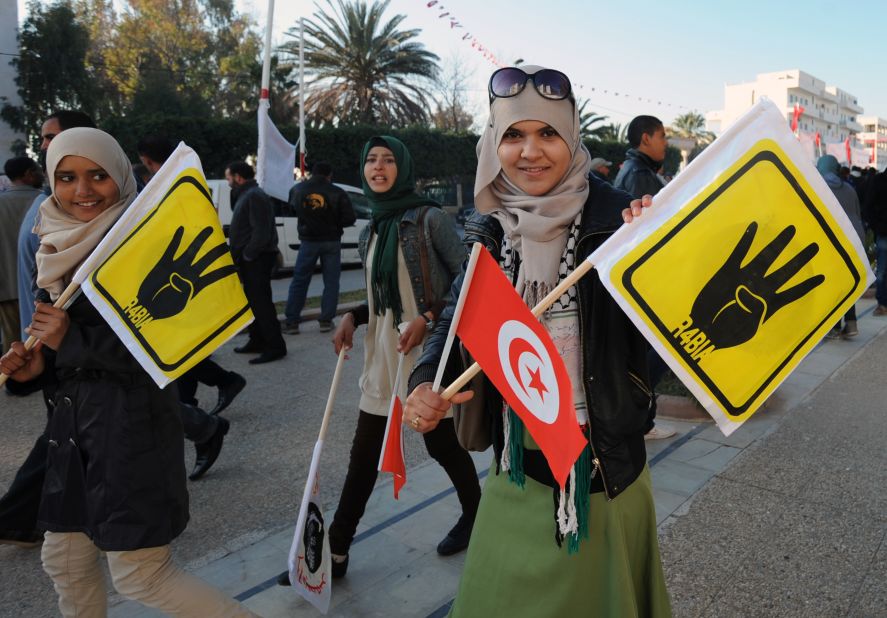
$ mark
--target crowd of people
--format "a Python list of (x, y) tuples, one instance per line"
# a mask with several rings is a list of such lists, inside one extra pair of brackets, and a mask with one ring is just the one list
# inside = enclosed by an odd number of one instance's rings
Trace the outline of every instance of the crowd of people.
[[(443, 557), (469, 549), (452, 616), (589, 614), (604, 616), (669, 616), (670, 606), (661, 564), (645, 440), (670, 437), (675, 431), (655, 423), (655, 388), (666, 367), (592, 272), (578, 282), (541, 318), (567, 368), (584, 449), (571, 474), (578, 488), (565, 496), (531, 434), (489, 382), (479, 408), (492, 432), (493, 459), (483, 492), (471, 458), (457, 437), (451, 405), (471, 400), (471, 390), (446, 400), (431, 387), (438, 365), (445, 362), (449, 379), (460, 362), (456, 348), (444, 359), (445, 343), (472, 242), (482, 242), (529, 306), (550, 290), (617, 229), (641, 216), (665, 181), (661, 173), (668, 143), (664, 125), (652, 116), (637, 116), (628, 127), (629, 150), (611, 185), (612, 161), (592, 157), (580, 138), (579, 117), (569, 76), (554, 69), (529, 65), (499, 69), (489, 78), (489, 120), (479, 141), (474, 213), (465, 224), (463, 239), (439, 204), (418, 194), (409, 146), (389, 135), (373, 136), (355, 156), (372, 216), (358, 243), (368, 289), (366, 302), (336, 320), (342, 231), (356, 220), (348, 195), (332, 184), (332, 167), (318, 160), (309, 179), (293, 186), (288, 204), (297, 217), (301, 244), (281, 325), (270, 291), (278, 244), (274, 208), (247, 161), (232, 161), (224, 172), (233, 194), (229, 247), (253, 316), (245, 342), (234, 349), (255, 366), (287, 357), (286, 335), (298, 334), (310, 279), (319, 261), (324, 285), (319, 321), (321, 332), (333, 331), (331, 353), (352, 347), (358, 327), (364, 327), (360, 397), (347, 472), (329, 532), (333, 578), (346, 576), (352, 542), (374, 486), (392, 396), (405, 397), (404, 425), (422, 435), (429, 455), (443, 467), (454, 487), (463, 512), (436, 548)], [(0, 543), (42, 547), (42, 560), (64, 616), (105, 616), (108, 603), (99, 559), (104, 551), (115, 589), (123, 595), (176, 616), (249, 616), (244, 606), (175, 565), (169, 547), (189, 521), (187, 479), (200, 480), (218, 458), (231, 423), (220, 415), (247, 385), (246, 379), (207, 357), (169, 387), (159, 389), (83, 295), (62, 308), (54, 305), (80, 264), (173, 152), (172, 142), (162, 136), (144, 136), (138, 143), (139, 166), (133, 166), (116, 140), (79, 111), (59, 111), (44, 121), (39, 162), (23, 156), (9, 159), (3, 168), (12, 186), (0, 194), (0, 323), (4, 343), (0, 371), (8, 376), (7, 391), (16, 397), (41, 392), (46, 405), (47, 425), (0, 501)], [(843, 170), (829, 155), (817, 165), (864, 242), (871, 229), (877, 258), (876, 315), (887, 315), (887, 172)], [(207, 412), (196, 398), (198, 382), (217, 389), (217, 399)], [(858, 333), (852, 309), (830, 336), (851, 337)], [(576, 526), (565, 529), (558, 512), (566, 499), (577, 516)], [(195, 467), (185, 473), (183, 437), (196, 445)], [(21, 343), (30, 335), (38, 341), (31, 350)]]

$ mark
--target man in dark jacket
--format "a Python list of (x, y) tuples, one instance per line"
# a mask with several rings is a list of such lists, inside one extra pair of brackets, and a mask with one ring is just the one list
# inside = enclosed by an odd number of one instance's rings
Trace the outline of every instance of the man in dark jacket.
[(234, 349), (238, 353), (259, 353), (257, 357), (249, 360), (250, 364), (260, 364), (283, 358), (287, 353), (272, 297), (270, 278), (276, 260), (278, 239), (273, 206), (269, 198), (257, 184), (253, 168), (244, 161), (229, 163), (225, 171), (225, 176), (231, 189), (231, 200), (234, 205), (229, 231), (229, 240), (233, 257), (239, 273), (249, 305), (254, 315), (254, 320), (249, 327), (249, 338), (246, 344)]
[(4, 165), (4, 171), (13, 186), (0, 194), (0, 263), (0, 326), (3, 342), (2, 353), (6, 352), (14, 341), (19, 340), (22, 327), (20, 322), (17, 275), (17, 244), (19, 228), (29, 208), (37, 196), (42, 194), (43, 174), (38, 164), (33, 159), (24, 156), (8, 159)]
[(876, 252), (876, 298), (878, 305), (872, 315), (881, 316), (887, 315), (887, 272), (887, 169), (874, 177), (869, 185), (863, 210), (864, 219), (875, 234), (877, 251)]
[(628, 129), (628, 139), (631, 147), (626, 153), (626, 159), (614, 182), (614, 186), (625, 191), (637, 199), (646, 194), (655, 195), (664, 187), (657, 173), (665, 159), (667, 143), (664, 127), (660, 120), (652, 116), (641, 115), (634, 118), (630, 123)]
[(298, 230), (300, 245), (288, 296), (284, 332), (294, 334), (299, 332), (300, 317), (313, 271), (319, 258), (323, 277), (324, 288), (321, 301), (320, 332), (331, 331), (338, 301), (339, 283), (341, 268), (341, 238), (344, 228), (354, 224), (356, 217), (350, 200), (345, 191), (332, 184), (332, 168), (328, 163), (319, 162), (313, 165), (311, 178), (296, 185), (290, 191), (288, 202), (298, 218)]

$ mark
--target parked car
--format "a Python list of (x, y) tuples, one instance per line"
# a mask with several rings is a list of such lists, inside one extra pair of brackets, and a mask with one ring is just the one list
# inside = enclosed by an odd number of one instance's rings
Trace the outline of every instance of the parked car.
[[(333, 183), (346, 191), (353, 205), (357, 219), (355, 224), (345, 229), (342, 239), (342, 264), (359, 264), (358, 241), (360, 233), (368, 224), (370, 219), (370, 207), (360, 188), (349, 185)], [(290, 270), (294, 267), (300, 245), (297, 229), (297, 217), (291, 213), (285, 202), (274, 200), (278, 215), (275, 219), (278, 233), (278, 270)], [(230, 189), (225, 179), (214, 179), (207, 181), (226, 236), (232, 215), (232, 205), (230, 201)]]

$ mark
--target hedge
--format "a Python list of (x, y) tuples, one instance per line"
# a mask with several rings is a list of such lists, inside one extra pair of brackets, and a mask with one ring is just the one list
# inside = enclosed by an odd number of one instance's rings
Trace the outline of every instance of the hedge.
[[(366, 126), (307, 128), (308, 164), (322, 159), (332, 164), (335, 181), (360, 186), (359, 155), (364, 144), (370, 137), (384, 133), (400, 138), (409, 148), (414, 160), (416, 177), (419, 182), (472, 185), (476, 169), (475, 147), (479, 136), (467, 133), (459, 134), (421, 127), (400, 129)], [(222, 177), (227, 163), (255, 154), (257, 149), (257, 127), (255, 122), (241, 120), (159, 115), (142, 117), (117, 117), (108, 122), (102, 127), (116, 137), (133, 161), (138, 160), (135, 146), (139, 138), (151, 134), (160, 134), (174, 140), (183, 140), (196, 151), (201, 158), (205, 172), (209, 178)], [(586, 140), (585, 144), (593, 155), (615, 162), (610, 177), (615, 178), (618, 166), (624, 160), (627, 145), (621, 142)], [(665, 164), (667, 173), (675, 173), (680, 161), (679, 150), (669, 147)], [(295, 142), (298, 136), (298, 126), (284, 125), (279, 127), (284, 136)]]

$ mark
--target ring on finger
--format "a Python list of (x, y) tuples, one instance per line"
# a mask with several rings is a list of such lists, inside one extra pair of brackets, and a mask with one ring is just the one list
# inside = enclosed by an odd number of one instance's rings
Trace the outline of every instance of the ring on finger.
[(412, 419), (411, 423), (414, 428), (418, 428), (420, 419), (421, 418), (417, 415)]

